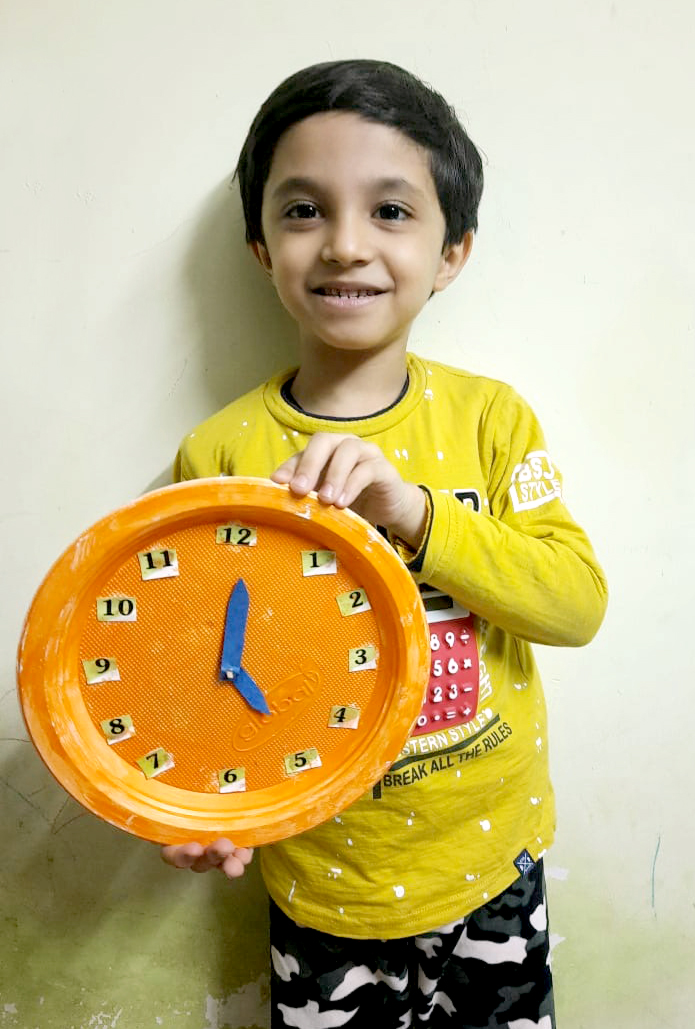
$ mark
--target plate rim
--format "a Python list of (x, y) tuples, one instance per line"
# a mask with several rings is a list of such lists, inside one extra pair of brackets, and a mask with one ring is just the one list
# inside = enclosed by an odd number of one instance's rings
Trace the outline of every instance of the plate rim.
[[(352, 511), (322, 505), (314, 492), (298, 499), (286, 487), (258, 477), (227, 476), (192, 480), (166, 486), (127, 503), (98, 520), (70, 544), (50, 568), (36, 592), (25, 620), (17, 656), (17, 681), (21, 709), (31, 740), (45, 765), (62, 787), (93, 814), (133, 835), (159, 843), (208, 842), (220, 836), (232, 836), (239, 845), (253, 846), (280, 840), (326, 821), (363, 795), (379, 780), (404, 747), (420, 710), (429, 675), (429, 641), (426, 618), (418, 588), (400, 557), (374, 527)], [(388, 611), (390, 637), (401, 643), (395, 670), (400, 680), (392, 686), (388, 710), (354, 756), (348, 768), (317, 777), (300, 791), (307, 798), (302, 811), (296, 812), (297, 791), (288, 790), (286, 801), (274, 800), (275, 817), (270, 821), (266, 803), (254, 816), (251, 803), (241, 803), (238, 798), (267, 793), (268, 788), (241, 794), (200, 793), (145, 778), (110, 749), (100, 749), (101, 761), (92, 764), (88, 738), (104, 743), (89, 716), (81, 718), (82, 684), (74, 671), (82, 616), (95, 594), (96, 584), (109, 578), (147, 539), (213, 520), (219, 515), (235, 517), (239, 511), (256, 513), (265, 522), (316, 534), (322, 542), (336, 541), (350, 550), (356, 565), (368, 570), (371, 591), (375, 583), (381, 611)], [(67, 600), (59, 598), (61, 583), (71, 583), (74, 592)], [(359, 547), (366, 545), (384, 556), (378, 564)], [(87, 725), (86, 740), (73, 730)], [(87, 756), (87, 771), (75, 760)], [(410, 683), (421, 676), (419, 689)], [(54, 626), (48, 638), (44, 626)], [(232, 815), (230, 807), (245, 809)]]

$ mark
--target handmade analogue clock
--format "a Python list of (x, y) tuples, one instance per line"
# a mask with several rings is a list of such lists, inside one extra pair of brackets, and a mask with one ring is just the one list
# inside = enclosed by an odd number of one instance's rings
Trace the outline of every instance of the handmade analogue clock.
[(220, 478), (184, 483), (153, 492), (96, 523), (60, 557), (40, 587), (27, 617), (18, 657), (19, 694), (26, 724), (39, 754), (59, 782), (90, 811), (128, 832), (161, 843), (211, 840), (225, 834), (241, 846), (267, 843), (301, 832), (337, 814), (376, 782), (398, 754), (420, 712), (430, 667), (429, 639), (420, 595), (404, 565), (376, 530), (353, 513), (325, 507), (312, 495), (298, 500), (285, 488), (257, 478)]

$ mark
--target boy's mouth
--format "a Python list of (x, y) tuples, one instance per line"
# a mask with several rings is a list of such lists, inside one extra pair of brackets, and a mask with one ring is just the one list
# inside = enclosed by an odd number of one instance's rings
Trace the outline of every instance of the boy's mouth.
[(371, 287), (347, 287), (320, 286), (311, 291), (318, 295), (349, 299), (356, 299), (380, 295), (383, 291), (379, 289)]

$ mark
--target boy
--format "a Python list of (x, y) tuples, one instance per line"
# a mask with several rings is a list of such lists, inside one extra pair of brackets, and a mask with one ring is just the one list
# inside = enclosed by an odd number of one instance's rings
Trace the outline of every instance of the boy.
[[(270, 476), (300, 497), (315, 488), (324, 504), (351, 508), (384, 530), (420, 584), (431, 621), (432, 679), (415, 733), (381, 784), (333, 821), (261, 851), (262, 870), (271, 896), (272, 1025), (311, 1027), (344, 1025), (498, 1027), (551, 1029), (554, 1024), (542, 858), (554, 832), (553, 796), (548, 774), (544, 698), (528, 641), (579, 646), (591, 640), (605, 612), (606, 584), (587, 538), (562, 505), (561, 484), (532, 411), (508, 386), (407, 354), (409, 327), (430, 296), (451, 284), (469, 257), (482, 187), (481, 158), (448, 105), (428, 87), (392, 64), (348, 60), (309, 67), (282, 83), (259, 110), (237, 165), (250, 246), (299, 330), (299, 366), (231, 404), (185, 439), (177, 459), (177, 478), (227, 474)], [(218, 867), (231, 878), (242, 874), (252, 854), (223, 839), (205, 848), (195, 844), (163, 848), (164, 860), (199, 872)]]

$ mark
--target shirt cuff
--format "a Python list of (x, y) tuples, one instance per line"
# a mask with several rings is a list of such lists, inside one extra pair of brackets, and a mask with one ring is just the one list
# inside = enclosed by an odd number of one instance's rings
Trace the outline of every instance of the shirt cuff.
[(424, 558), (432, 527), (433, 509), (432, 497), (429, 489), (421, 484), (418, 484), (425, 496), (426, 510), (426, 523), (421, 542), (416, 549), (398, 536), (388, 534), (388, 540), (410, 571), (417, 574), (422, 568)]

